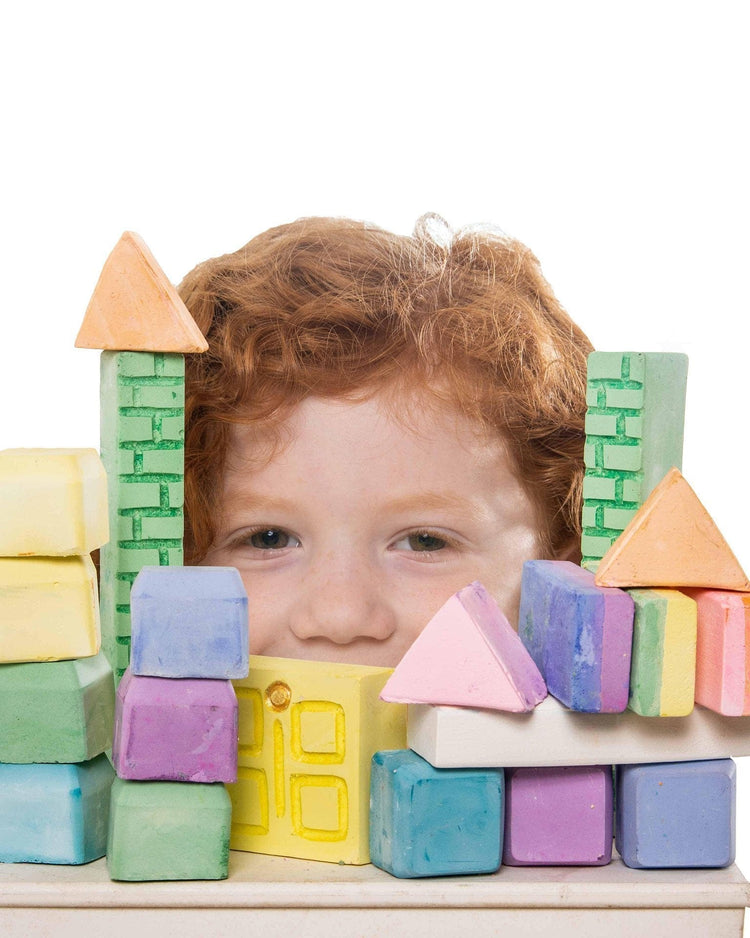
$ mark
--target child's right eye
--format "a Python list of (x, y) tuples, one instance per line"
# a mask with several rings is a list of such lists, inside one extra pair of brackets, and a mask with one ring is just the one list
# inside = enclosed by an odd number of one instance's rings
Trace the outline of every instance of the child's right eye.
[(296, 537), (283, 529), (271, 528), (263, 528), (243, 535), (241, 542), (254, 548), (261, 550), (277, 550), (289, 547), (295, 547), (299, 546), (299, 542)]

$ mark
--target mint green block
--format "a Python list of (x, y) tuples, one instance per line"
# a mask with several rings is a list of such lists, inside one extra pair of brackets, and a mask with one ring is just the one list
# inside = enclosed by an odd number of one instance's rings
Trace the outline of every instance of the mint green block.
[(635, 514), (637, 509), (605, 508), (603, 515), (603, 526), (608, 529), (624, 530), (627, 525)]
[(118, 421), (120, 432), (119, 439), (132, 442), (145, 442), (153, 440), (153, 417), (149, 415), (129, 414), (120, 414)]
[(586, 435), (610, 437), (618, 435), (618, 419), (616, 415), (602, 415), (589, 412), (586, 417), (585, 426)]
[(606, 393), (606, 408), (626, 410), (641, 410), (644, 404), (644, 395), (642, 389), (622, 388), (607, 388)]
[(182, 508), (184, 504), (184, 482), (172, 482), (165, 486), (167, 496), (166, 500), (167, 504), (161, 507)]
[(185, 362), (184, 355), (176, 353), (166, 353), (161, 356), (161, 365), (160, 363), (161, 373), (166, 377), (182, 377), (184, 380), (185, 370)]
[(642, 451), (640, 446), (636, 445), (623, 446), (625, 445), (608, 444), (604, 450), (604, 469), (627, 471), (639, 471), (642, 467)]
[(138, 406), (159, 409), (184, 409), (184, 384), (155, 384), (138, 388)]
[(74, 763), (90, 760), (111, 747), (114, 716), (114, 689), (113, 672), (104, 654), (100, 652), (97, 656), (70, 660), (0, 665), (0, 763)]
[(584, 528), (595, 527), (597, 524), (597, 506), (584, 505), (582, 517), (582, 523)]
[(177, 448), (170, 446), (170, 448), (161, 448), (145, 450), (142, 455), (143, 463), (143, 472), (149, 474), (165, 474), (182, 476), (184, 472), (184, 451), (181, 446)]
[(161, 418), (161, 437), (163, 441), (184, 441), (184, 417), (166, 416)]
[(228, 873), (231, 803), (228, 793), (222, 783), (162, 782), (130, 781), (117, 778), (112, 785), (107, 852), (107, 861), (110, 877), (114, 880), (136, 881), (213, 880), (225, 879)]
[(184, 531), (184, 519), (182, 513), (178, 515), (161, 517), (144, 517), (142, 520), (142, 536), (147, 539), (182, 539)]
[(586, 475), (583, 482), (583, 495), (584, 499), (601, 500), (614, 500), (616, 496), (616, 483), (615, 478)]
[(618, 380), (622, 378), (623, 370), (623, 360), (626, 353), (618, 352), (607, 352), (595, 351), (590, 354), (588, 360), (587, 369), (588, 379), (591, 380), (611, 379)]
[(103, 352), (102, 358), (103, 367), (105, 356), (113, 361), (112, 367), (116, 369), (117, 375), (125, 378), (130, 377), (149, 377), (155, 375), (155, 353), (151, 352), (129, 351), (113, 352)]

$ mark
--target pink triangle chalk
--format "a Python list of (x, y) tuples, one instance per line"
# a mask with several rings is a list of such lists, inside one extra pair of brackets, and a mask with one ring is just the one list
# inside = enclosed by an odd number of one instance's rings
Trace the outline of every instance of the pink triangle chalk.
[(541, 674), (518, 636), (495, 601), (479, 582), (475, 581), (451, 597), (430, 621), (406, 653), (381, 692), (381, 699), (392, 702), (437, 704), (518, 712), (530, 711), (547, 696), (547, 689)]

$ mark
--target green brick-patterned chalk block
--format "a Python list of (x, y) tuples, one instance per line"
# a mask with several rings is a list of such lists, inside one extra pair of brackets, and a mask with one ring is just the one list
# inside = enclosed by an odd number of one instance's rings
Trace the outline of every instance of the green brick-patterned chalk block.
[(229, 795), (223, 784), (215, 783), (130, 781), (116, 778), (112, 786), (107, 851), (107, 860), (110, 877), (115, 880), (135, 881), (225, 879), (228, 874), (229, 842), (231, 819), (231, 803)]
[(129, 663), (130, 627), (130, 588), (142, 566), (181, 565), (183, 560), (184, 420), (184, 355), (176, 353), (103, 351), (101, 358), (101, 457), (107, 472), (111, 539), (101, 552), (101, 599), (102, 645), (118, 682)]
[(601, 559), (651, 492), (672, 466), (681, 469), (688, 359), (683, 353), (598, 352), (590, 353), (588, 364), (585, 461), (583, 496), (582, 566), (595, 571)]

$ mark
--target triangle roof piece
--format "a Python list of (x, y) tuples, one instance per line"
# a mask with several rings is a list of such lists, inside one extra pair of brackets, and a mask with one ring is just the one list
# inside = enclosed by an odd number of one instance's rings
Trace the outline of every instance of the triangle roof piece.
[(76, 347), (118, 350), (188, 353), (206, 351), (208, 345), (192, 316), (141, 237), (133, 232), (125, 232), (107, 258), (87, 309), (75, 343)]
[(595, 585), (611, 587), (698, 587), (750, 591), (750, 582), (715, 523), (678, 469), (672, 468), (655, 488), (600, 562), (595, 577)]
[(525, 647), (494, 600), (479, 582), (474, 582), (451, 597), (435, 615), (405, 654), (381, 692), (381, 699), (403, 703), (439, 704), (520, 712), (532, 710), (547, 694), (545, 682)]

